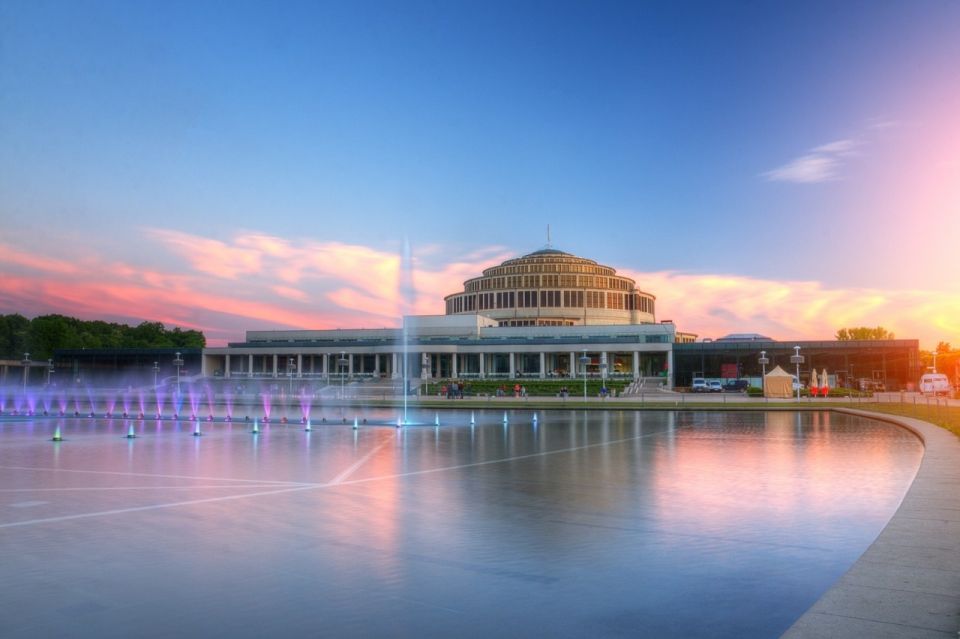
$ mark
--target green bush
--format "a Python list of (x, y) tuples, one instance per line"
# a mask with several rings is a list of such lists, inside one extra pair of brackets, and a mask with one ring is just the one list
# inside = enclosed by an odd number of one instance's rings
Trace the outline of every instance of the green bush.
[[(495, 395), (498, 388), (503, 387), (505, 395), (513, 396), (513, 385), (519, 384), (526, 389), (527, 396), (538, 397), (551, 397), (558, 396), (562, 387), (567, 387), (570, 398), (583, 397), (583, 380), (578, 380), (506, 379), (486, 379), (482, 380), (463, 380), (465, 397)], [(629, 380), (611, 380), (589, 379), (587, 383), (587, 396), (595, 397), (600, 394), (601, 387), (605, 385), (609, 392), (616, 391), (618, 397), (630, 382)], [(440, 380), (421, 385), (421, 392), (428, 396), (437, 396), (441, 391), (441, 387), (450, 384), (450, 380)]]
[(746, 389), (746, 392), (749, 397), (763, 397), (763, 389), (759, 387), (755, 387), (751, 386)]
[(868, 391), (860, 391), (855, 389), (841, 388), (831, 388), (829, 391), (828, 397), (837, 397), (841, 398), (846, 397), (872, 397), (873, 393)]

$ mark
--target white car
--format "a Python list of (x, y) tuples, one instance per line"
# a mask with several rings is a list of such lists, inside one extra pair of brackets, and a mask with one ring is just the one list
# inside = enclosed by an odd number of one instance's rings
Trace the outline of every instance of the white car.
[(708, 382), (707, 387), (708, 392), (723, 392), (723, 387), (721, 381), (713, 380)]
[(709, 390), (706, 380), (703, 378), (693, 378), (691, 386), (691, 392), (708, 392)]
[(948, 395), (952, 390), (949, 380), (945, 374), (939, 373), (929, 373), (922, 375), (920, 380), (919, 387), (920, 392), (925, 395), (929, 394), (936, 395)]

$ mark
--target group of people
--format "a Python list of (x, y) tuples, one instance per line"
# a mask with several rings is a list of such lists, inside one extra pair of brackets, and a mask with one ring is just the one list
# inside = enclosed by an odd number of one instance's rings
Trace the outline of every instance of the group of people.
[(449, 399), (463, 399), (464, 393), (464, 385), (460, 382), (452, 382), (448, 385), (443, 385), (441, 388), (441, 394)]
[[(526, 388), (518, 383), (513, 386), (513, 396), (518, 398), (521, 397), (527, 397), (527, 392)], [(496, 397), (506, 397), (508, 393), (508, 389), (506, 385), (502, 385), (496, 389)]]

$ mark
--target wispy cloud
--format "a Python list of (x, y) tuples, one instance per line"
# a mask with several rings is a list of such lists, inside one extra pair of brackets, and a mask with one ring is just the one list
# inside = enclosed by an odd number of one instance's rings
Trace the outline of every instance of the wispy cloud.
[(799, 183), (818, 183), (832, 180), (837, 178), (837, 171), (839, 167), (839, 161), (834, 158), (817, 154), (813, 154), (800, 157), (785, 165), (763, 174), (769, 181), (779, 181)]
[(904, 123), (900, 121), (886, 118), (876, 117), (868, 118), (866, 125), (868, 129), (875, 130), (880, 130), (903, 126)]
[(762, 174), (767, 180), (800, 183), (818, 183), (838, 179), (843, 159), (855, 155), (857, 147), (861, 145), (859, 141), (852, 139), (841, 139), (814, 148), (806, 154), (797, 158), (782, 166)]

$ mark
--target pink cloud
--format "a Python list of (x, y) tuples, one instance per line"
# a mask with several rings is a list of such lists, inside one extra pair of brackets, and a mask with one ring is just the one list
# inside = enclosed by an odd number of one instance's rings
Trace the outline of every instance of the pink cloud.
[[(7, 252), (0, 259), (0, 265), (14, 265), (25, 272), (7, 273), (0, 280), (0, 304), (7, 311), (29, 314), (60, 313), (86, 318), (136, 322), (147, 320), (204, 331), (212, 345), (241, 340), (246, 329), (329, 328), (398, 326), (405, 305), (400, 292), (400, 258), (395, 252), (336, 242), (293, 241), (261, 234), (240, 234), (224, 242), (172, 231), (150, 230), (146, 235), (186, 259), (170, 271), (114, 261), (92, 254), (82, 262), (70, 263), (41, 254)], [(759, 332), (778, 339), (831, 339), (838, 327), (861, 325), (883, 325), (901, 337), (918, 337), (928, 347), (941, 340), (960, 343), (960, 293), (939, 291), (830, 288), (816, 281), (780, 281), (725, 274), (693, 274), (670, 271), (646, 272), (617, 269), (657, 297), (657, 319), (672, 319), (680, 330), (714, 338), (733, 332)], [(416, 291), (411, 311), (417, 314), (443, 314), (443, 296), (462, 290), (463, 281), (479, 275), (482, 269), (515, 256), (502, 247), (488, 247), (443, 263), (442, 247), (423, 247), (423, 254), (439, 267), (414, 256), (411, 276)]]
[(9, 266), (25, 268), (31, 270), (60, 274), (71, 274), (78, 272), (78, 266), (70, 262), (41, 255), (21, 251), (7, 244), (0, 244), (0, 264), (5, 264)]
[(198, 271), (212, 275), (229, 279), (235, 279), (242, 275), (253, 274), (261, 270), (260, 254), (254, 251), (249, 251), (237, 246), (231, 246), (219, 241), (187, 234), (178, 231), (161, 229), (148, 229), (147, 234), (161, 241), (168, 247), (188, 260)]
[(697, 333), (701, 337), (717, 338), (732, 332), (756, 332), (778, 339), (832, 339), (839, 328), (851, 326), (883, 326), (902, 338), (919, 338), (925, 346), (935, 345), (938, 340), (955, 341), (960, 334), (960, 322), (952, 318), (960, 317), (960, 294), (929, 290), (881, 290), (865, 288), (829, 288), (816, 281), (779, 281), (731, 275), (691, 274), (668, 271), (646, 273), (621, 269), (623, 274), (636, 279), (640, 287), (657, 295), (657, 319), (673, 319), (681, 330)]

